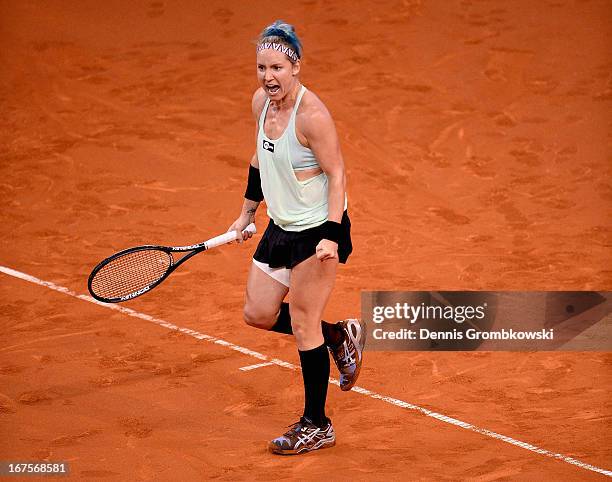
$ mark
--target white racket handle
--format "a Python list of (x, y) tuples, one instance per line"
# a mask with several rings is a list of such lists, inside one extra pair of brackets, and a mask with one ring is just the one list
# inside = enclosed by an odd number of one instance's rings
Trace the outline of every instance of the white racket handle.
[[(215, 237), (205, 242), (206, 249), (210, 249), (224, 244), (241, 239), (241, 234), (239, 234), (237, 230), (235, 232), (234, 230)], [(254, 234), (257, 232), (255, 224), (252, 223), (247, 226), (243, 232), (249, 232)]]

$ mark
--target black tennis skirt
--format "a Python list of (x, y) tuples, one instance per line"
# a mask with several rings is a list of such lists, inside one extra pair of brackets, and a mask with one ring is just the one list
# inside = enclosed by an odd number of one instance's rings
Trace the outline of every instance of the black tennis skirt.
[[(323, 237), (323, 225), (297, 232), (286, 231), (276, 225), (271, 219), (260, 241), (253, 257), (257, 261), (268, 264), (272, 268), (286, 267), (290, 269), (315, 254), (317, 245)], [(340, 263), (345, 263), (352, 251), (352, 245), (350, 232), (351, 224), (347, 211), (344, 211), (341, 223), (341, 237), (338, 243), (338, 257)]]

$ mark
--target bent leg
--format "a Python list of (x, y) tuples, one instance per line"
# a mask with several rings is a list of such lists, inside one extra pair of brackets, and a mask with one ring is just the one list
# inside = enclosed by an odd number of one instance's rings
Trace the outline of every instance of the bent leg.
[(289, 288), (270, 276), (254, 264), (251, 264), (246, 290), (246, 299), (244, 309), (244, 321), (251, 326), (262, 329), (269, 330), (273, 327), (275, 323), (280, 310), (281, 304), (288, 292)]

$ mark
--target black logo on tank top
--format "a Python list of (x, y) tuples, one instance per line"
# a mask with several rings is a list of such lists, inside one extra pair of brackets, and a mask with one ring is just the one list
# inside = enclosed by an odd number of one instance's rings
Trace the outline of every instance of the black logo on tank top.
[(274, 144), (266, 140), (263, 140), (263, 148), (268, 151), (273, 152), (274, 152)]

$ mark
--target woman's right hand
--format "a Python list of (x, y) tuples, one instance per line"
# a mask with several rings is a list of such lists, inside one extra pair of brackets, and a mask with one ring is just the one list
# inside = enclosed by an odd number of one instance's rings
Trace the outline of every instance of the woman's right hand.
[(237, 240), (240, 242), (246, 241), (254, 235), (249, 231), (244, 231), (246, 227), (254, 221), (254, 216), (247, 214), (241, 214), (230, 226), (228, 229), (228, 232), (234, 230), (238, 233), (242, 233), (242, 237)]

